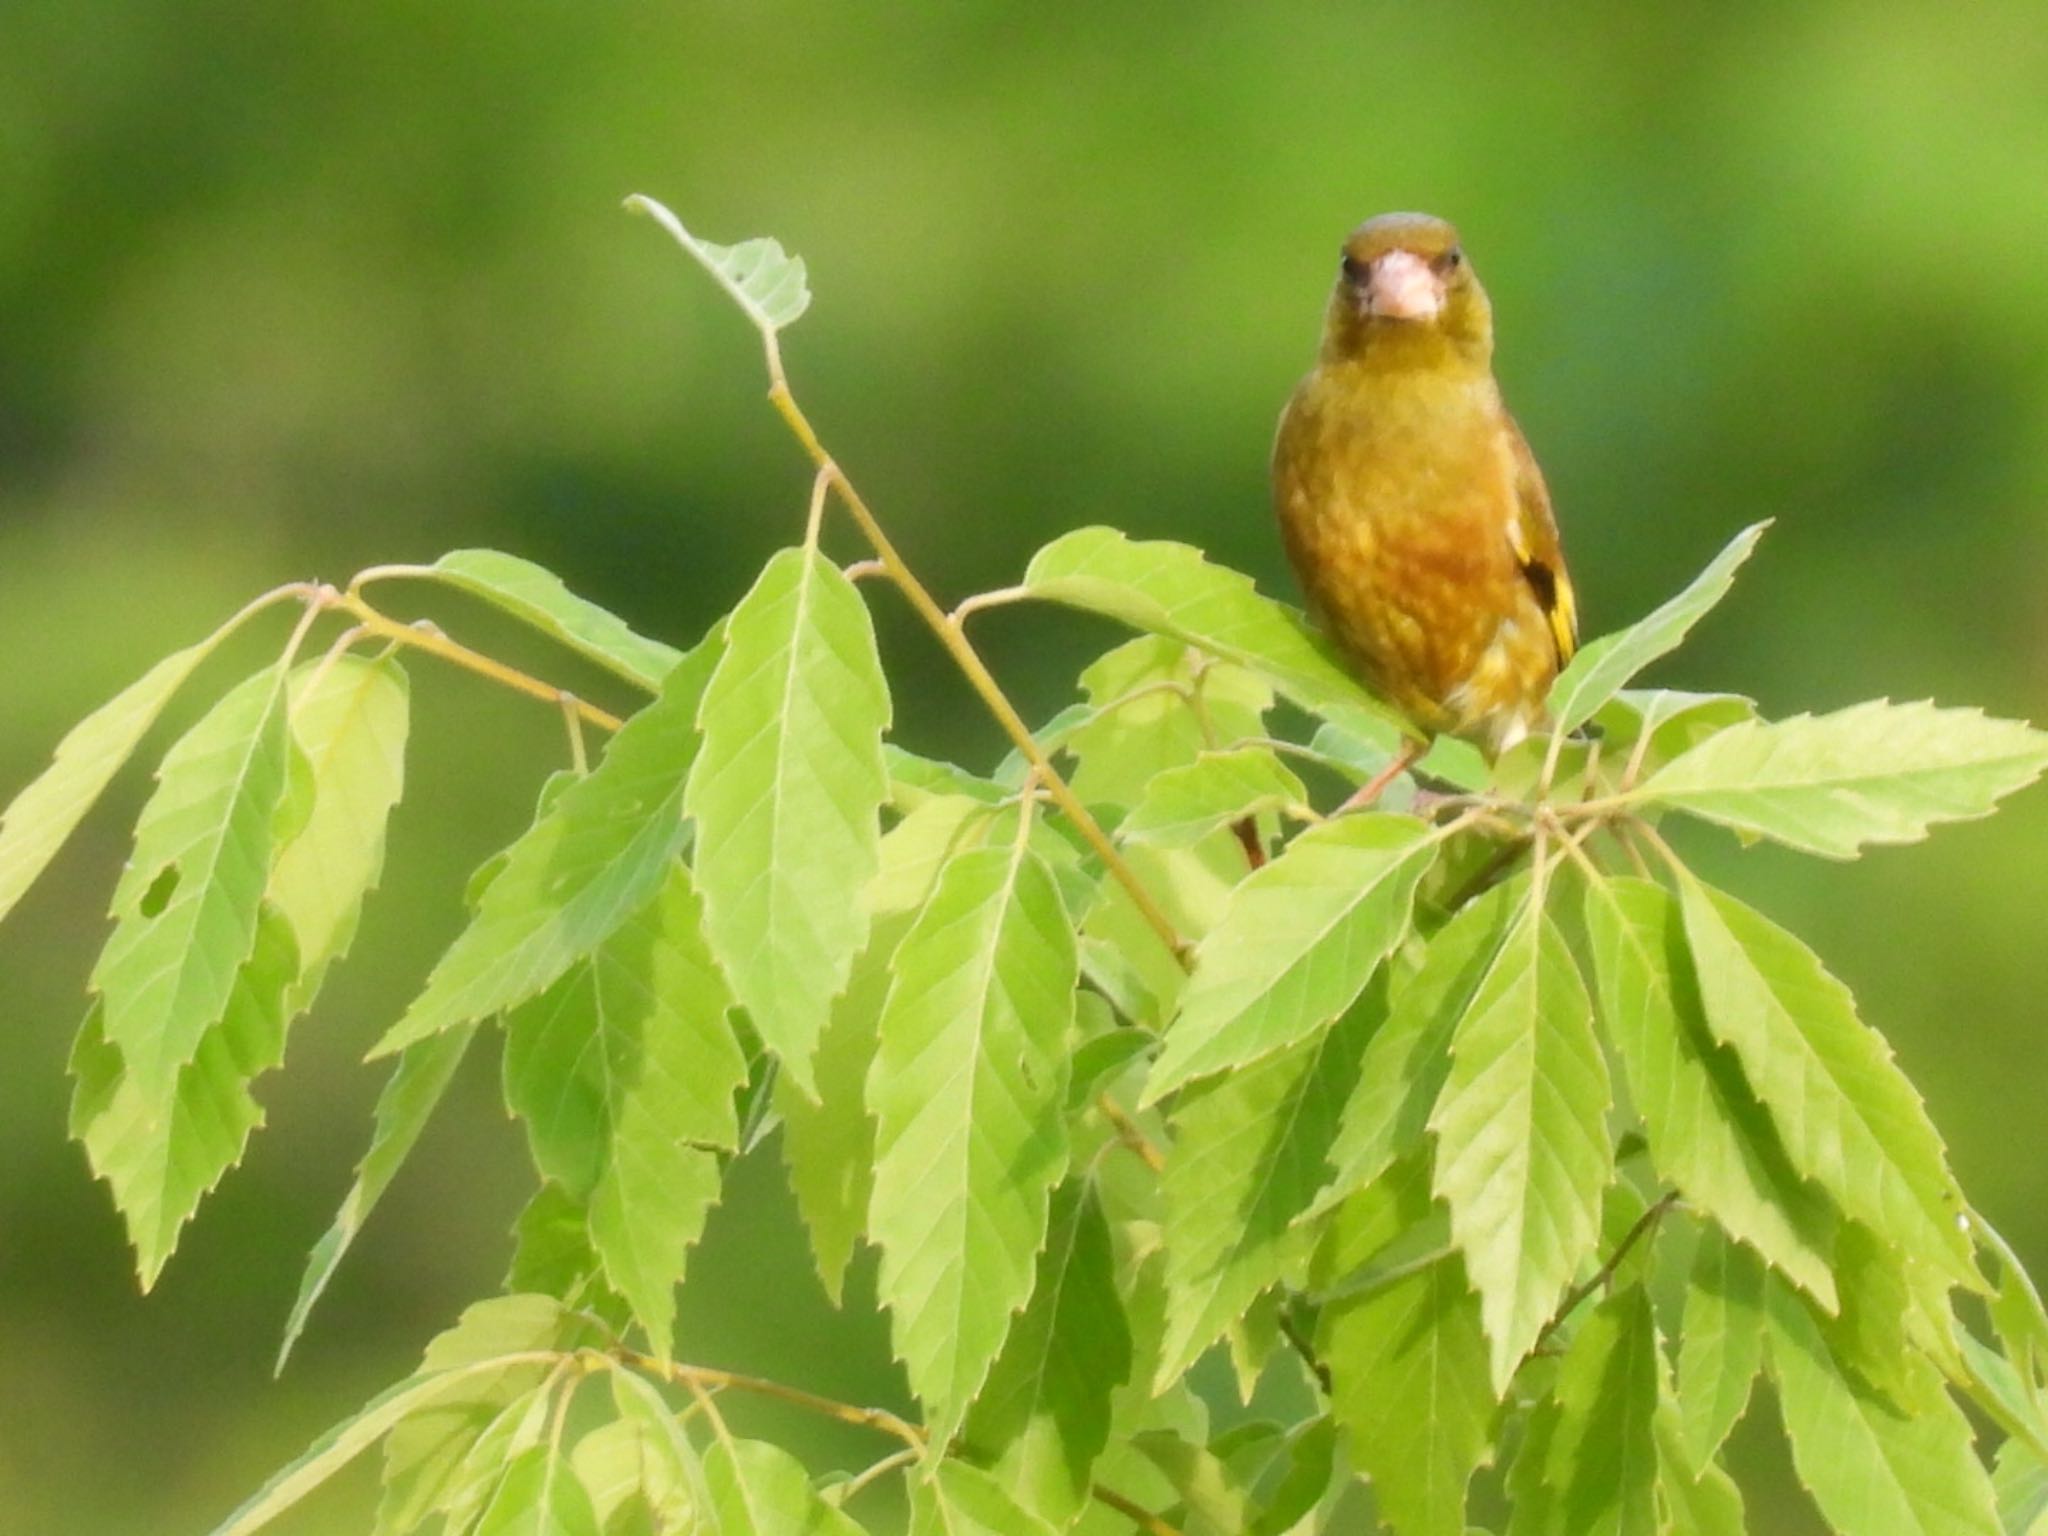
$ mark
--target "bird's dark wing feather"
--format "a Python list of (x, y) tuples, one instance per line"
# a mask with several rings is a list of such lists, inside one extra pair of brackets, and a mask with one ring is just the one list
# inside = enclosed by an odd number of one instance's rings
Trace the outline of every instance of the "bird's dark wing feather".
[(1510, 417), (1504, 423), (1514, 459), (1518, 516), (1510, 525), (1513, 554), (1550, 625), (1560, 668), (1571, 659), (1578, 645), (1577, 607), (1573, 587), (1565, 567), (1558, 530), (1543, 477), (1524, 436)]

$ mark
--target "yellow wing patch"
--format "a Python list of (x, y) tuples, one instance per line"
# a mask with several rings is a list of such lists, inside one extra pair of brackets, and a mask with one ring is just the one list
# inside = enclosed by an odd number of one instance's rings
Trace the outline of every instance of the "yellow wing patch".
[(1512, 518), (1508, 529), (1512, 551), (1519, 567), (1528, 581), (1549, 624), (1561, 668), (1570, 661), (1577, 648), (1578, 625), (1575, 596), (1568, 575), (1558, 566), (1553, 566), (1537, 556), (1527, 539), (1520, 518)]

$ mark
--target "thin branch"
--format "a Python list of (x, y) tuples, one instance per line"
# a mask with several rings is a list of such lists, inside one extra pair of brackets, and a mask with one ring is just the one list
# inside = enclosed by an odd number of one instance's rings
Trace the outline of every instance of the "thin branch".
[(1326, 1396), (1334, 1393), (1333, 1378), (1328, 1367), (1315, 1352), (1311, 1340), (1302, 1333), (1296, 1320), (1293, 1316), (1286, 1297), (1276, 1306), (1276, 1321), (1279, 1331), (1312, 1373)]
[(1095, 1500), (1123, 1515), (1149, 1536), (1181, 1536), (1181, 1532), (1158, 1515), (1102, 1484), (1098, 1483), (1091, 1486), (1091, 1494)]
[(1140, 1158), (1155, 1175), (1163, 1174), (1165, 1167), (1164, 1156), (1125, 1109), (1109, 1094), (1103, 1093), (1097, 1096), (1097, 1106), (1116, 1133), (1120, 1143)]
[(958, 603), (946, 616), (948, 624), (961, 629), (968, 618), (980, 612), (1026, 600), (1032, 596), (1030, 589), (1020, 586), (1008, 586), (972, 595)]
[(1643, 1212), (1596, 1272), (1584, 1282), (1567, 1293), (1557, 1310), (1539, 1333), (1531, 1348), (1531, 1353), (1538, 1351), (1580, 1304), (1610, 1281), (1635, 1245), (1657, 1225), (1663, 1215), (1679, 1203), (1681, 1197), (1677, 1191), (1669, 1191)]
[(926, 1444), (925, 1430), (889, 1410), (855, 1406), (765, 1378), (715, 1368), (661, 1360), (634, 1350), (620, 1350), (617, 1358), (641, 1372), (688, 1387), (695, 1395), (714, 1390), (731, 1389), (768, 1397), (850, 1424), (889, 1434), (921, 1452)]
[(889, 1473), (916, 1462), (922, 1454), (920, 1449), (907, 1447), (880, 1459), (852, 1478), (831, 1490), (842, 1508), (867, 1487)]

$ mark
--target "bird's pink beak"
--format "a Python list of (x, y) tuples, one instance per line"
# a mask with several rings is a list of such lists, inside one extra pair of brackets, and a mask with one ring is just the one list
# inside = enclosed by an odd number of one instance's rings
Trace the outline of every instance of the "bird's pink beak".
[(1412, 321), (1434, 321), (1443, 307), (1445, 296), (1443, 281), (1424, 258), (1407, 250), (1396, 249), (1384, 252), (1372, 261), (1360, 301), (1365, 313), (1376, 317)]

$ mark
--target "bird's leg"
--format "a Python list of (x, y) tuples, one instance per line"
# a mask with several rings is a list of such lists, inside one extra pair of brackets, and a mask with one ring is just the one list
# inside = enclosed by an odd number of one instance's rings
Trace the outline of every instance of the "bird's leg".
[(1411, 741), (1405, 743), (1398, 754), (1376, 775), (1339, 806), (1336, 815), (1373, 805), (1389, 785), (1417, 761), (1427, 749), (1427, 743)]

